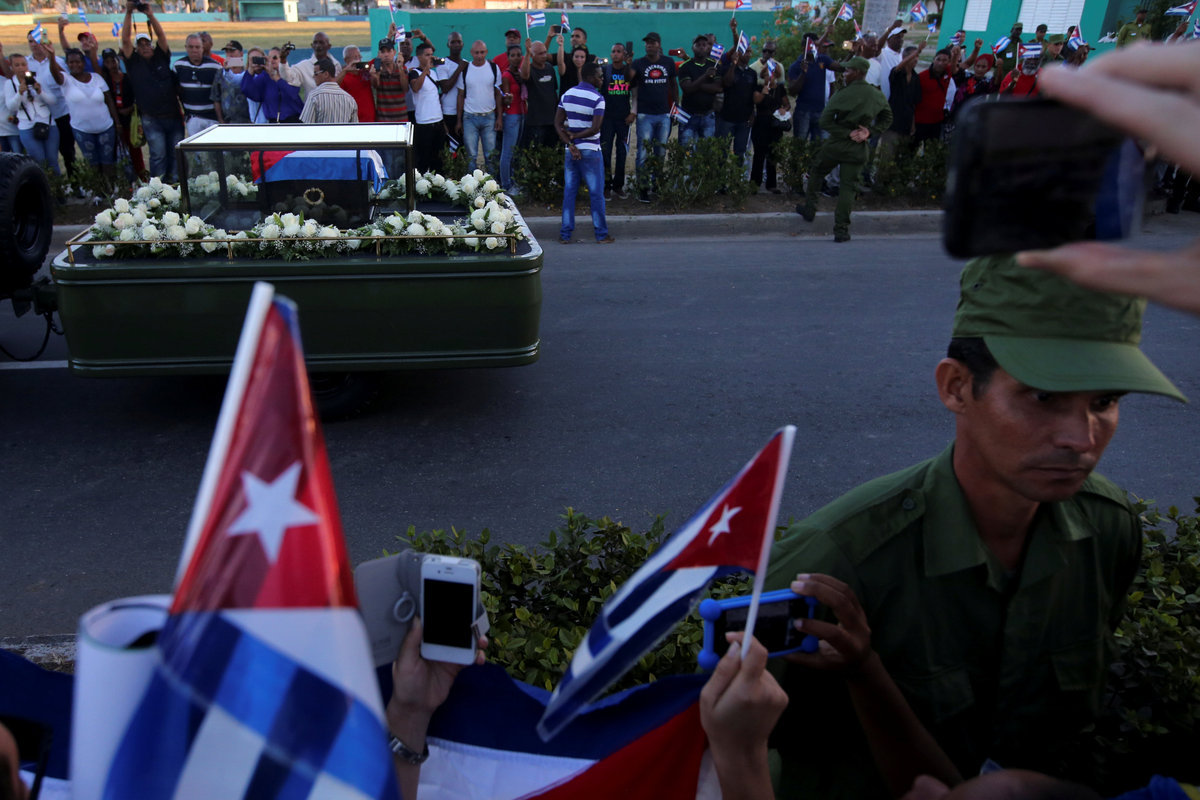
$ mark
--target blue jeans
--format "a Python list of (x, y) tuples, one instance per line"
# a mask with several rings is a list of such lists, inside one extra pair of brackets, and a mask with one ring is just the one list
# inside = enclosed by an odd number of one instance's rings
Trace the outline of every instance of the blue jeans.
[(13, 134), (0, 136), (0, 147), (2, 147), (4, 152), (22, 153), (23, 151), (19, 134)]
[(694, 140), (698, 138), (710, 138), (714, 136), (716, 125), (716, 116), (714, 111), (706, 114), (692, 114), (686, 124), (680, 126), (679, 133), (679, 140), (682, 145), (687, 146)]
[(493, 172), (493, 153), (496, 147), (495, 112), (463, 113), (463, 137), (469, 161), (469, 170), (476, 169), (480, 143), (482, 140), (486, 171)]
[(62, 172), (59, 163), (58, 147), (59, 143), (59, 131), (52, 121), (49, 125), (49, 135), (47, 139), (40, 141), (34, 138), (32, 128), (19, 130), (19, 137), (26, 153), (44, 165), (48, 165), (56, 175), (61, 176)]
[(575, 227), (575, 205), (581, 178), (588, 188), (591, 214), (595, 236), (598, 241), (608, 236), (603, 192), (604, 184), (603, 158), (600, 150), (581, 150), (581, 159), (575, 160), (568, 149), (565, 153), (564, 180), (564, 194), (560, 240), (570, 240)]
[(792, 119), (793, 125), (793, 133), (796, 138), (818, 141), (828, 136), (820, 127), (819, 122), (822, 110), (814, 111), (794, 110)]
[(747, 122), (730, 122), (722, 119), (717, 121), (716, 130), (716, 135), (723, 137), (727, 136), (732, 137), (733, 152), (744, 165), (744, 156), (747, 148), (751, 125)]
[(182, 138), (184, 133), (182, 120), (177, 117), (155, 117), (147, 115), (141, 118), (150, 155), (150, 176), (159, 177), (172, 182), (176, 180), (176, 168), (175, 147)]
[(106, 131), (99, 133), (87, 133), (73, 128), (75, 140), (86, 161), (90, 164), (96, 166), (111, 165), (115, 163), (116, 128), (114, 124)]
[(506, 114), (503, 119), (503, 133), (499, 169), (500, 186), (506, 191), (512, 189), (512, 161), (513, 153), (521, 137), (524, 118), (523, 114)]
[(665, 144), (668, 139), (670, 131), (670, 114), (638, 114), (636, 118), (637, 147), (636, 166), (640, 173), (646, 158), (646, 144), (649, 140), (654, 142), (654, 154), (661, 157), (665, 151)]

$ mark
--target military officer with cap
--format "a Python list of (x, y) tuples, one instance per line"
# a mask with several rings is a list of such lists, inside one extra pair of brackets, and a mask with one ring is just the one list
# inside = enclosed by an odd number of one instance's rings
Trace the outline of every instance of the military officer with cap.
[(1061, 63), (1066, 61), (1062, 53), (1065, 44), (1065, 36), (1062, 34), (1054, 34), (1047, 37), (1041, 58), (1041, 66), (1051, 63)]
[(890, 106), (880, 90), (864, 80), (871, 63), (860, 55), (845, 62), (844, 78), (847, 86), (832, 95), (820, 117), (819, 125), (827, 134), (817, 155), (815, 165), (808, 177), (805, 203), (796, 206), (796, 211), (809, 223), (815, 218), (818, 194), (823, 178), (840, 164), (840, 181), (834, 226), (834, 242), (850, 241), (849, 227), (851, 213), (859, 176), (868, 159), (870, 137), (881, 133), (891, 126), (893, 116)]
[(1136, 10), (1134, 22), (1126, 23), (1118, 32), (1116, 46), (1120, 48), (1139, 41), (1151, 39), (1151, 28), (1147, 20), (1147, 9), (1143, 7)]
[(1002, 75), (1016, 68), (1021, 44), (1021, 38), (1023, 31), (1023, 23), (1017, 21), (1011, 28), (1009, 36), (1009, 44), (996, 55), (997, 63)]
[[(773, 551), (765, 588), (778, 589), (805, 573), (826, 573), (846, 582), (859, 597), (870, 629), (870, 644), (919, 718), (963, 776), (977, 774), (988, 759), (1003, 767), (1053, 768), (1055, 755), (1096, 714), (1115, 647), (1113, 633), (1124, 612), (1124, 598), (1138, 567), (1141, 545), (1140, 522), (1124, 491), (1093, 471), (1117, 427), (1119, 399), (1130, 391), (1186, 399), (1139, 349), (1144, 299), (1089, 291), (1055, 276), (1019, 267), (1011, 256), (976, 259), (964, 268), (948, 354), (934, 370), (939, 397), (955, 418), (955, 441), (938, 456), (855, 489), (788, 530)], [(783, 762), (781, 797), (861, 798), (885, 795), (846, 692), (846, 678), (783, 663), (781, 683), (792, 699), (773, 737)]]

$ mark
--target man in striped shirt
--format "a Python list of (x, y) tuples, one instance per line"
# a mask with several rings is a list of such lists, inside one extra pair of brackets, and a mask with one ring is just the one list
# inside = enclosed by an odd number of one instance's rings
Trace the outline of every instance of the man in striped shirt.
[(336, 81), (337, 68), (330, 58), (319, 58), (313, 66), (314, 87), (308, 94), (299, 118), (304, 123), (358, 123), (358, 106), (353, 97), (339, 86)]
[(218, 123), (211, 96), (212, 86), (222, 68), (214, 59), (204, 55), (201, 34), (193, 33), (186, 38), (187, 56), (174, 64), (177, 94), (184, 111), (186, 135), (190, 136)]
[(575, 204), (581, 178), (586, 184), (589, 192), (591, 215), (597, 242), (606, 244), (615, 241), (608, 232), (605, 214), (604, 187), (604, 169), (599, 136), (604, 116), (605, 101), (599, 90), (603, 79), (602, 68), (594, 62), (588, 62), (581, 68), (581, 82), (564, 93), (557, 109), (554, 124), (558, 136), (567, 146), (564, 171), (564, 193), (560, 244), (570, 244), (575, 225)]

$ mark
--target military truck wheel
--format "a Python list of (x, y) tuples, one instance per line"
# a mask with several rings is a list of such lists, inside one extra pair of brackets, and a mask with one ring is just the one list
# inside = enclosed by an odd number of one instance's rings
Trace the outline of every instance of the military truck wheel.
[(14, 153), (0, 153), (0, 293), (28, 286), (32, 277), (40, 268), (49, 249), (53, 224), (53, 204), (48, 181), (40, 166), (30, 156)]
[(363, 413), (371, 404), (379, 394), (381, 382), (378, 373), (348, 372), (318, 372), (309, 374), (310, 386), (318, 412), (322, 420), (328, 422), (355, 417)]

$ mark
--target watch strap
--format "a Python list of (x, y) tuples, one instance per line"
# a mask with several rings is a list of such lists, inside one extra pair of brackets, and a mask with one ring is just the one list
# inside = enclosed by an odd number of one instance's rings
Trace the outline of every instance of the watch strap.
[(389, 748), (392, 753), (411, 765), (420, 765), (426, 761), (430, 754), (428, 743), (425, 744), (423, 752), (419, 754), (412, 750), (396, 736), (391, 735), (389, 739)]

